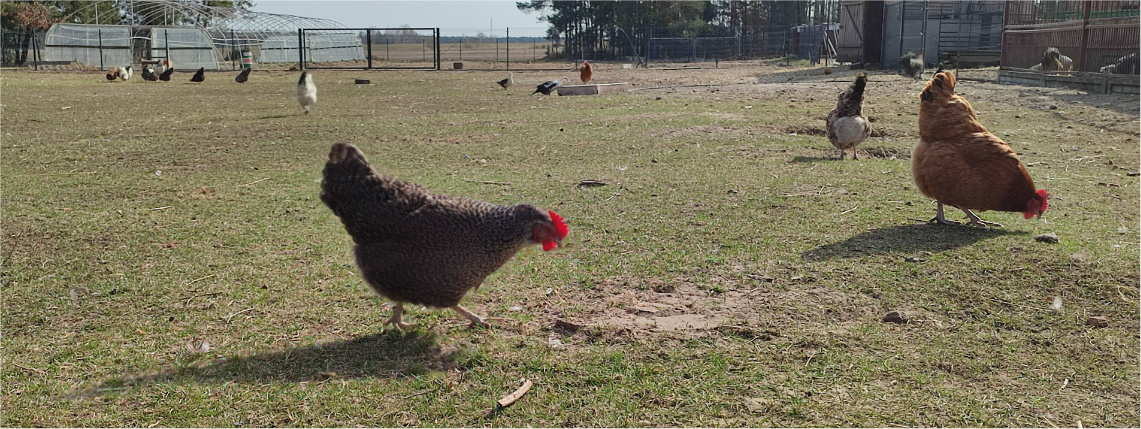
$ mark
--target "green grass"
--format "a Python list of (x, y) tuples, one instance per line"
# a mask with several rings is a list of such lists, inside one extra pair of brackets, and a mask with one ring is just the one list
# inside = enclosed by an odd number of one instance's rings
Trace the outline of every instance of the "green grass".
[[(819, 128), (853, 71), (824, 76), (776, 67), (731, 67), (719, 70), (599, 70), (596, 81), (631, 81), (639, 91), (596, 97), (527, 97), (535, 84), (559, 76), (519, 72), (511, 92), (493, 86), (501, 72), (315, 72), (321, 96), (313, 115), (303, 116), (294, 98), (295, 73), (258, 73), (241, 86), (228, 73), (210, 74), (203, 85), (186, 83), (104, 82), (102, 75), (5, 71), (2, 77), (2, 314), (2, 426), (964, 426), (1139, 425), (1138, 177), (1138, 116), (1106, 109), (1096, 97), (963, 81), (960, 87), (987, 127), (1013, 144), (1040, 187), (1054, 194), (1044, 220), (1024, 221), (1019, 214), (987, 212), (982, 218), (1007, 225), (999, 230), (925, 225), (935, 206), (913, 188), (907, 157), (916, 140), (917, 83), (884, 73), (871, 76), (867, 108), (879, 136), (862, 144), (860, 161), (839, 160)], [(390, 310), (358, 277), (342, 225), (318, 200), (319, 178), (330, 144), (342, 140), (359, 145), (378, 170), (442, 191), (498, 203), (528, 202), (562, 213), (572, 228), (565, 247), (555, 252), (523, 251), (464, 301), (475, 313), (523, 321), (519, 328), (471, 329), (455, 313), (409, 308), (410, 332), (381, 331)], [(494, 401), (516, 389), (525, 377), (536, 385), (512, 407), (495, 412)], [(911, 323), (896, 326), (879, 320), (889, 310), (903, 310)], [(1106, 316), (1109, 327), (1089, 327), (1086, 316)], [(1037, 243), (1034, 235), (1057, 233), (1058, 244)], [(1047, 308), (1056, 294), (1065, 300), (1061, 315)], [(607, 187), (579, 188), (582, 179), (603, 180)], [(357, 76), (370, 77), (375, 85), (352, 85)], [(209, 352), (191, 350), (206, 340)]]

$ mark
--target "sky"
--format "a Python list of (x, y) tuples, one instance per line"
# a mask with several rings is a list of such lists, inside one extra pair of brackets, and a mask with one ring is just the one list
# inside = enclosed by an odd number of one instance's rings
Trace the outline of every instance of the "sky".
[(503, 37), (509, 27), (512, 37), (545, 37), (547, 27), (546, 23), (537, 21), (540, 15), (534, 12), (528, 14), (517, 10), (516, 1), (474, 1), (438, 0), (400, 1), (392, 0), (346, 1), (254, 0), (253, 11), (329, 19), (339, 22), (347, 27), (398, 27), (402, 26), (440, 28), (443, 36), (476, 36), (479, 31), (490, 37)]

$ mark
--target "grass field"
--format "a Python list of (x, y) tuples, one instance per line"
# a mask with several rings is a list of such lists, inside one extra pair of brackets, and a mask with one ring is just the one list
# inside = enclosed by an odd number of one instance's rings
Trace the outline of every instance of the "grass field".
[[(1139, 426), (1138, 98), (985, 83), (965, 70), (959, 88), (989, 129), (1013, 144), (1039, 186), (1054, 194), (1043, 220), (1024, 221), (1019, 214), (988, 212), (981, 217), (1007, 225), (995, 230), (927, 225), (936, 205), (913, 188), (908, 157), (916, 140), (919, 83), (884, 72), (871, 75), (866, 106), (876, 131), (861, 147), (861, 159), (838, 161), (822, 130), (824, 117), (855, 72), (722, 63), (723, 70), (623, 70), (597, 64), (597, 82), (630, 82), (635, 92), (593, 97), (528, 96), (536, 84), (565, 73), (516, 73), (517, 86), (506, 92), (493, 85), (502, 72), (316, 72), (320, 102), (308, 117), (295, 102), (296, 72), (255, 72), (247, 84), (233, 83), (233, 73), (210, 73), (202, 85), (180, 72), (172, 83), (106, 82), (101, 74), (57, 74), (7, 70), (0, 76), (2, 199), (2, 418), (2, 426), (1029, 426)], [(521, 325), (472, 330), (454, 312), (409, 308), (410, 332), (381, 331), (392, 310), (359, 279), (344, 228), (318, 198), (318, 182), (331, 142), (356, 143), (379, 170), (441, 191), (499, 203), (530, 202), (566, 216), (572, 232), (559, 251), (524, 250), (463, 301), (475, 313), (518, 319)], [(535, 382), (531, 391), (510, 408), (495, 410), (494, 401), (520, 387), (523, 378)], [(883, 323), (884, 313), (901, 310), (910, 323)], [(1107, 328), (1087, 325), (1089, 315), (1107, 318)], [(603, 180), (605, 187), (578, 187), (583, 179)], [(1035, 241), (1043, 233), (1057, 234), (1058, 244)], [(1065, 302), (1060, 313), (1049, 311), (1054, 295)], [(370, 77), (374, 85), (352, 85), (355, 77)]]

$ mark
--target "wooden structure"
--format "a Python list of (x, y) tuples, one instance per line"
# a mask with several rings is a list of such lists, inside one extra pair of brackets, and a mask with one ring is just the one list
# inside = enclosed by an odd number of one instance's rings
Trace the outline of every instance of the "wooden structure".
[(923, 54), (927, 64), (932, 65), (941, 58), (959, 62), (963, 66), (998, 65), (1005, 2), (998, 0), (979, 0), (963, 1), (941, 0), (909, 0), (863, 1), (846, 0), (841, 2), (840, 26), (837, 38), (838, 59), (843, 62), (876, 64), (885, 69), (898, 69), (899, 57), (908, 52)]
[(1137, 54), (1141, 45), (1141, 36), (1139, 16), (1140, 0), (1126, 1), (1066, 1), (1044, 2), (1007, 2), (1001, 61), (1001, 69), (1028, 69), (1041, 62), (1045, 51), (1052, 46), (1073, 60), (1073, 71), (1097, 73), (1103, 68), (1130, 54)]

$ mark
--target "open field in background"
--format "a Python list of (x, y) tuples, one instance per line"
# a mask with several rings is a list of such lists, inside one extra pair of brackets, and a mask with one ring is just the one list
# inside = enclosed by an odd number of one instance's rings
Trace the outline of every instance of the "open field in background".
[[(887, 73), (872, 73), (866, 104), (876, 136), (862, 144), (860, 161), (838, 161), (823, 132), (823, 118), (856, 71), (741, 65), (699, 70), (622, 70), (599, 63), (596, 82), (632, 82), (633, 92), (595, 97), (528, 97), (535, 84), (572, 72), (515, 73), (517, 86), (506, 92), (493, 85), (505, 72), (315, 72), (320, 101), (310, 117), (295, 103), (296, 73), (256, 71), (246, 85), (234, 84), (232, 72), (209, 73), (204, 84), (191, 84), (183, 72), (172, 83), (106, 82), (102, 74), (3, 72), (1, 149), (2, 351), (3, 426), (1035, 426), (1139, 426), (1138, 98), (984, 83), (986, 71), (964, 71), (959, 90), (975, 107), (985, 125), (1017, 149), (1039, 187), (1054, 194), (1042, 221), (991, 211), (981, 217), (1007, 225), (998, 230), (924, 225), (936, 207), (911, 184), (908, 157), (917, 137), (917, 82)], [(382, 332), (378, 327), (392, 312), (358, 277), (342, 225), (318, 199), (318, 183), (330, 144), (339, 140), (359, 145), (378, 170), (442, 191), (499, 203), (530, 202), (565, 215), (572, 230), (562, 250), (522, 252), (463, 302), (478, 314), (518, 319), (521, 326), (471, 330), (455, 313), (409, 308), (410, 332)], [(516, 389), (524, 377), (536, 383), (529, 393), (505, 411), (493, 411), (494, 401)], [(911, 320), (901, 326), (880, 321), (890, 310), (902, 310)], [(1088, 326), (1087, 316), (1105, 316), (1109, 327)], [(1048, 310), (1055, 294), (1064, 300), (1061, 315)], [(1056, 245), (1034, 241), (1042, 233), (1056, 233)], [(603, 180), (605, 187), (578, 187), (583, 179)], [(373, 85), (352, 85), (355, 77), (371, 78)]]

